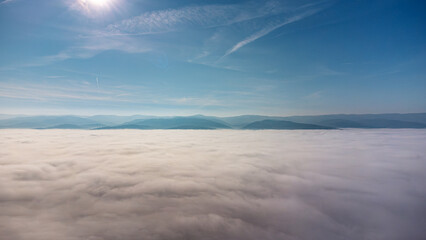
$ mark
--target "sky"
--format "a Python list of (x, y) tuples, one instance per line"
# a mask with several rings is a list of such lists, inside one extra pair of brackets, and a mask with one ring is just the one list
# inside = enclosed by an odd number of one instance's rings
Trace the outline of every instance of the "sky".
[(201, 0), (56, 0), (0, 0), (0, 114), (64, 114), (85, 115), (106, 114), (127, 115), (136, 114), (159, 115), (184, 115), (201, 114), (223, 116), (247, 114), (282, 115), (296, 115), (346, 113), (395, 113), (426, 112), (426, 18), (424, 1), (372, 0), (343, 1), (329, 0), (316, 1), (294, 0), (287, 1)]

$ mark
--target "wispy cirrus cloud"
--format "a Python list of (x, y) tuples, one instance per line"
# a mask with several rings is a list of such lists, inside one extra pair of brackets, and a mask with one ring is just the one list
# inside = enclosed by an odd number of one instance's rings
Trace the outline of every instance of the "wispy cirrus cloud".
[(105, 102), (149, 104), (159, 105), (180, 106), (195, 106), (199, 107), (214, 106), (230, 106), (229, 102), (224, 102), (213, 96), (183, 97), (178, 96), (173, 98), (162, 93), (151, 89), (143, 89), (139, 86), (100, 86), (99, 79), (97, 76), (92, 83), (86, 81), (76, 82), (69, 82), (65, 85), (51, 84), (30, 84), (26, 82), (0, 82), (0, 99), (19, 99), (24, 100), (58, 102), (64, 101)]
[(100, 53), (113, 50), (128, 53), (142, 53), (151, 51), (152, 49), (139, 39), (135, 39), (124, 36), (109, 36), (101, 37), (94, 35), (92, 36), (76, 39), (74, 46), (70, 46), (70, 47), (59, 52), (53, 55), (43, 56), (26, 63), (20, 65), (17, 67), (32, 67), (43, 66), (48, 65), (53, 63), (70, 59), (85, 59), (93, 57)]
[(192, 28), (208, 28), (228, 25), (270, 15), (278, 14), (286, 10), (277, 1), (270, 1), (262, 5), (257, 4), (231, 5), (216, 5), (194, 6), (175, 9), (169, 9), (144, 13), (136, 17), (127, 19), (117, 23), (109, 25), (106, 29), (113, 34), (151, 34), (177, 31)]
[(273, 31), (286, 25), (303, 19), (312, 15), (321, 10), (322, 9), (315, 9), (313, 10), (309, 10), (298, 15), (293, 16), (284, 20), (277, 20), (267, 23), (264, 28), (254, 33), (248, 37), (234, 45), (231, 49), (228, 50), (224, 56), (231, 54), (236, 51), (248, 44), (272, 32)]
[(216, 98), (208, 97), (182, 97), (180, 98), (171, 98), (166, 100), (166, 102), (167, 102), (174, 105), (195, 106), (203, 107), (204, 106), (227, 106), (231, 104), (227, 103), (226, 103)]
[(49, 84), (7, 83), (0, 83), (0, 98), (22, 99), (42, 101), (72, 100), (95, 101), (109, 101), (118, 102), (129, 101), (123, 98), (119, 98), (126, 92), (115, 90), (102, 90), (92, 87), (87, 84), (71, 84), (68, 86), (57, 86)]
[[(24, 67), (42, 66), (70, 59), (84, 59), (93, 57), (102, 52), (113, 50), (129, 53), (144, 53), (157, 50), (163, 47), (163, 43), (168, 41), (160, 42), (145, 35), (184, 31), (197, 31), (208, 28), (213, 29), (219, 28), (226, 29), (221, 35), (226, 34), (217, 41), (212, 41), (213, 47), (207, 49), (202, 46), (191, 45), (194, 49), (194, 57), (190, 58), (190, 62), (208, 65), (217, 65), (217, 59), (225, 56), (285, 25), (302, 19), (314, 13), (316, 10), (305, 10), (319, 6), (300, 6), (300, 4), (284, 4), (279, 1), (268, 1), (260, 3), (253, 2), (242, 4), (207, 5), (191, 6), (174, 9), (167, 9), (142, 13), (141, 15), (104, 26), (100, 26), (81, 32), (69, 46), (56, 54), (40, 57), (29, 63), (20, 65)], [(237, 40), (227, 35), (236, 31), (243, 34), (249, 33), (249, 37), (235, 44), (228, 50), (229, 43)], [(218, 67), (233, 70), (240, 70), (227, 65)], [(208, 59), (203, 59), (208, 56), (213, 56)], [(238, 24), (236, 30), (234, 24)]]

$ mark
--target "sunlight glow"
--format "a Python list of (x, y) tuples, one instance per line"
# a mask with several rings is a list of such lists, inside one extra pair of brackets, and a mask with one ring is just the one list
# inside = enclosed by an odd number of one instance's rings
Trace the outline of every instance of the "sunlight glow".
[(71, 0), (75, 3), (72, 4), (72, 8), (79, 11), (89, 17), (96, 18), (100, 17), (101, 16), (105, 16), (113, 11), (117, 11), (119, 8), (119, 4), (122, 0)]
[(89, 3), (97, 6), (102, 7), (108, 5), (108, 3), (111, 1), (107, 0), (88, 0)]
[(79, 6), (79, 9), (82, 11), (93, 14), (94, 12), (101, 11), (112, 10), (110, 9), (115, 8), (115, 3), (116, 5), (117, 0), (77, 0), (77, 6)]

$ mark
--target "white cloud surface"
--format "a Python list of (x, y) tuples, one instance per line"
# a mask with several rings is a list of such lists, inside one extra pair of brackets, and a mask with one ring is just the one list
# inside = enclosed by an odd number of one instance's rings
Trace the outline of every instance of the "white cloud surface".
[(347, 130), (325, 131), (236, 131), (230, 130), (204, 131), (158, 130), (148, 131), (116, 130), (105, 131), (54, 130), (1, 130), (0, 135), (0, 225), (1, 239), (16, 240), (39, 240), (61, 239), (65, 240), (160, 239), (397, 239), (421, 239), (425, 236), (426, 196), (426, 152), (424, 148), (426, 134), (425, 130)]

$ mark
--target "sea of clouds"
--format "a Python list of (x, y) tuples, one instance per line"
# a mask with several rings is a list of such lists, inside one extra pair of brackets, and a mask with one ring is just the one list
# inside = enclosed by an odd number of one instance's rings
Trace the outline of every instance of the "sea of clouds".
[(420, 240), (426, 236), (426, 130), (319, 130), (295, 131), (180, 130), (0, 130), (0, 240), (103, 240), (200, 239), (275, 240), (340, 239), (351, 240), (370, 239), (397, 240), (401, 239)]

